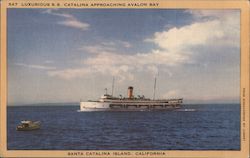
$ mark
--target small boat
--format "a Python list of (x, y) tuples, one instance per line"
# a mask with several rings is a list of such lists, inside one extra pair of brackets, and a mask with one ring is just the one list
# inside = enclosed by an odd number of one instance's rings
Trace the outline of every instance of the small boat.
[(16, 130), (19, 131), (27, 131), (40, 129), (40, 123), (41, 125), (40, 121), (34, 121), (34, 122), (29, 120), (25, 120), (20, 122), (22, 123), (16, 127)]

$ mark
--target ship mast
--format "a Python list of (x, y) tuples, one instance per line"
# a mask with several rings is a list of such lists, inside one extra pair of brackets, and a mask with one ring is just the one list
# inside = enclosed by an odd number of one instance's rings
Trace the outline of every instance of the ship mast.
[(112, 87), (112, 94), (111, 95), (113, 96), (114, 89), (114, 85), (115, 79), (113, 76)]
[(153, 96), (153, 100), (155, 100), (155, 97), (156, 85), (157, 78), (155, 76), (154, 81), (154, 87)]
[(154, 85), (153, 96), (153, 100), (155, 100), (156, 87), (157, 77), (158, 75), (159, 77), (159, 70), (155, 76), (154, 81)]

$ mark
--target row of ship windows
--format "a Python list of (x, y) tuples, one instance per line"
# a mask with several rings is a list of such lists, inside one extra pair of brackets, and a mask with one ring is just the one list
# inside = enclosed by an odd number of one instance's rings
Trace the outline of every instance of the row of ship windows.
[(115, 106), (176, 106), (179, 104), (169, 105), (133, 105), (121, 104), (123, 105), (119, 104), (110, 104), (110, 107)]

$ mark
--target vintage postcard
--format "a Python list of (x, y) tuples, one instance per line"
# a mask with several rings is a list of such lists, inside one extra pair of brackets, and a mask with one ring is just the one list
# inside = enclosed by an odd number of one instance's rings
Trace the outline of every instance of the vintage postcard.
[(218, 0), (187, 0), (183, 1), (161, 0), (91, 0), (1, 0), (1, 91), (0, 122), (1, 126), (0, 135), (0, 157), (124, 157), (193, 158), (249, 158), (249, 152), (249, 1), (242, 0), (236, 1)]

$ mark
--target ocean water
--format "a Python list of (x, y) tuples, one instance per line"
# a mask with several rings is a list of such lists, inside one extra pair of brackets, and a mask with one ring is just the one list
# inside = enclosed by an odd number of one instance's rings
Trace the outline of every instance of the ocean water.
[[(33, 106), (7, 107), (7, 144), (8, 150), (30, 149), (31, 150), (123, 150), (240, 150), (240, 104), (208, 104), (206, 105), (185, 105), (181, 110), (175, 111), (128, 112), (77, 112), (79, 106)], [(41, 121), (42, 125), (40, 130), (32, 131), (16, 131), (16, 127), (20, 121), (25, 119), (30, 120), (37, 120)]]

